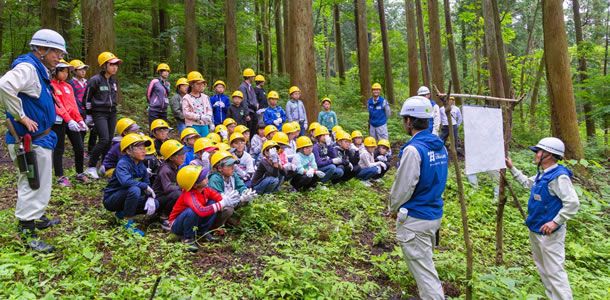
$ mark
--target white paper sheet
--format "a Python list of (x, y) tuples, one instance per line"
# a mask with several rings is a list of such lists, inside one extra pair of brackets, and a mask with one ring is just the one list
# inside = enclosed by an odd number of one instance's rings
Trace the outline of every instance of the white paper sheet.
[(463, 112), (464, 125), (465, 161), (465, 173), (468, 175), (493, 170), (506, 169), (504, 148), (502, 110), (499, 108), (490, 108), (464, 105), (462, 108)]

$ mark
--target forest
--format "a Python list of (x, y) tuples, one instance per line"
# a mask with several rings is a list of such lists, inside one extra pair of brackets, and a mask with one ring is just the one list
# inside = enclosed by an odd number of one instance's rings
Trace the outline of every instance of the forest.
[[(0, 0), (0, 74), (6, 73), (17, 56), (29, 52), (31, 35), (42, 27), (56, 30), (67, 40), (67, 61), (78, 58), (90, 66), (87, 76), (98, 73), (98, 54), (109, 50), (122, 60), (117, 77), (120, 87), (118, 113), (146, 125), (146, 89), (160, 62), (170, 65), (171, 95), (177, 79), (198, 70), (209, 83), (223, 79), (229, 96), (243, 82), (242, 71), (247, 67), (266, 77), (265, 89), (279, 91), (281, 107), (287, 103), (289, 86), (299, 86), (309, 120), (317, 120), (321, 98), (329, 97), (343, 129), (368, 131), (367, 101), (371, 96), (371, 84), (380, 83), (393, 111), (387, 125), (394, 155), (409, 138), (398, 114), (404, 101), (425, 84), (438, 102), (438, 93), (458, 94), (456, 105), (485, 105), (502, 108), (505, 151), (525, 174), (536, 175), (532, 152), (527, 147), (550, 135), (560, 138), (566, 145), (564, 164), (574, 171), (573, 181), (580, 201), (580, 212), (569, 222), (565, 244), (566, 267), (575, 299), (607, 299), (610, 292), (610, 180), (610, 79), (608, 57), (610, 34), (610, 2), (602, 0), (189, 0), (64, 0), (34, 1)], [(395, 167), (370, 188), (354, 180), (330, 188), (301, 193), (282, 192), (261, 197), (239, 212), (242, 224), (228, 230), (228, 236), (220, 243), (201, 245), (203, 250), (193, 255), (152, 224), (145, 238), (133, 238), (115, 228), (101, 201), (104, 182), (53, 189), (48, 212), (61, 218), (62, 223), (45, 235), (61, 248), (55, 254), (40, 255), (28, 251), (15, 234), (16, 171), (3, 140), (0, 152), (0, 230), (0, 297), (10, 299), (53, 299), (60, 298), (257, 299), (278, 298), (301, 299), (406, 299), (417, 296), (417, 287), (395, 238), (395, 222), (387, 208), (388, 195), (394, 181)], [(529, 193), (509, 172), (502, 171), (499, 180), (482, 176), (477, 186), (465, 180), (462, 142), (457, 144), (457, 161), (450, 164), (439, 244), (433, 256), (446, 295), (452, 299), (547, 299), (533, 260), (524, 221)], [(516, 99), (512, 102), (493, 101), (498, 98)], [(68, 149), (65, 164), (73, 164)], [(495, 97), (481, 100), (467, 95)]]

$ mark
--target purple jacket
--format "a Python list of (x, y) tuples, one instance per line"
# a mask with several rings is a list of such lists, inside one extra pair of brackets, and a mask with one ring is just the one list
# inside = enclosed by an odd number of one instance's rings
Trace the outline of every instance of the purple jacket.
[(170, 86), (169, 82), (165, 81), (160, 78), (154, 78), (150, 83), (147, 90), (147, 98), (149, 107), (149, 111), (160, 112), (166, 112), (169, 104), (169, 92)]
[(119, 160), (123, 155), (120, 150), (120, 138), (118, 141), (115, 137), (112, 141), (112, 144), (109, 151), (105, 156), (102, 165), (104, 166), (105, 170), (109, 170), (110, 169), (115, 168)]
[(335, 151), (334, 147), (330, 147), (325, 144), (317, 143), (313, 146), (313, 152), (318, 168), (324, 167), (329, 165), (332, 164), (332, 159), (336, 157), (337, 157), (336, 151)]

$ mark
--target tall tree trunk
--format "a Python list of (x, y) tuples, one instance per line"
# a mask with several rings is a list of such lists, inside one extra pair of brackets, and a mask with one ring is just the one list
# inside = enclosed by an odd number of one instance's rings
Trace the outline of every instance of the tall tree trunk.
[(495, 37), (496, 46), (498, 50), (498, 55), (503, 78), (504, 78), (503, 87), (504, 85), (504, 94), (508, 97), (512, 94), (512, 84), (506, 61), (505, 49), (503, 39), (499, 11), (498, 7), (497, 0), (491, 0), (493, 7), (493, 18), (495, 25)]
[(408, 55), (408, 63), (409, 85), (409, 95), (412, 96), (417, 94), (417, 90), (419, 85), (418, 70), (417, 38), (416, 33), (415, 8), (413, 0), (405, 0), (405, 11), (407, 22), (407, 33)]
[(385, 79), (385, 91), (387, 99), (389, 100), (391, 104), (395, 104), (394, 90), (392, 72), (392, 68), (388, 38), (386, 22), (385, 17), (385, 13), (384, 4), (383, 0), (377, 0), (378, 4), (378, 8), (383, 50), (384, 63)]
[(340, 15), (339, 4), (335, 3), (333, 7), (334, 28), (335, 38), (335, 51), (336, 55), (337, 69), (341, 84), (344, 82), (345, 76), (345, 71), (344, 54), (342, 41)]
[(292, 58), (291, 51), (292, 47), (291, 42), (291, 33), (289, 23), (290, 25), (290, 18), (292, 14), (289, 13), (290, 5), (291, 0), (285, 0), (282, 2), (283, 6), (283, 11), (282, 9), (284, 24), (283, 23), (284, 35), (284, 60), (286, 72), (289, 74), (292, 74)]
[(272, 54), (271, 49), (270, 26), (270, 5), (269, 0), (263, 0), (260, 7), (261, 11), (262, 21), (261, 19), (263, 50), (263, 66), (262, 71), (266, 74), (272, 74)]
[(60, 30), (59, 13), (59, 0), (41, 0), (40, 11), (41, 12), (40, 19), (40, 23), (42, 28), (46, 28), (51, 29), (58, 31)]
[(227, 88), (230, 90), (235, 90), (238, 88), (241, 81), (237, 39), (237, 28), (236, 21), (237, 7), (236, 0), (225, 0), (224, 8), (225, 20), (225, 63), (227, 83), (228, 84)]
[(422, 11), (421, 0), (415, 0), (416, 7), (417, 25), (419, 41), (419, 46), (421, 66), (422, 76), (424, 85), (430, 87), (430, 70), (428, 64), (428, 60), (426, 42), (425, 32), (424, 28), (423, 21), (424, 20)]
[(172, 42), (168, 30), (170, 27), (170, 22), (169, 5), (168, 0), (159, 0), (159, 31), (161, 36), (160, 39), (160, 61), (168, 62), (171, 56), (171, 52)]
[[(1, 60), (4, 54), (2, 44), (3, 46), (3, 40), (4, 26), (4, 22), (0, 22), (0, 58)], [(4, 0), (0, 0), (0, 16), (3, 16), (4, 11), (5, 1)]]
[(536, 128), (538, 123), (536, 119), (536, 110), (538, 102), (539, 94), (539, 89), (542, 76), (544, 72), (545, 61), (544, 54), (540, 60), (534, 83), (530, 102), (529, 113), (529, 122), (530, 128)]
[(260, 2), (262, 0), (255, 0), (254, 3), (255, 15), (258, 19), (257, 21), (256, 19), (255, 28), (256, 51), (257, 65), (256, 70), (257, 74), (264, 70), (264, 66), (263, 57), (264, 53), (262, 45), (262, 24), (261, 26), (262, 20)]
[[(467, 78), (468, 72), (468, 63), (467, 46), (467, 42), (466, 37), (467, 35), (465, 22), (462, 21), (460, 25), (461, 29), (461, 41), (462, 59), (461, 63), (462, 67), (462, 77), (464, 80)], [(472, 91), (472, 89), (469, 90)]]
[(430, 50), (431, 74), (432, 84), (437, 86), (441, 93), (444, 89), (444, 80), (443, 61), (441, 44), (440, 23), (438, 7), (438, 0), (428, 0), (428, 22), (430, 34)]
[[(608, 3), (606, 18), (605, 23), (606, 28), (605, 37), (605, 47), (603, 69), (603, 76), (607, 76), (608, 59), (610, 36), (610, 3)], [(610, 114), (606, 113), (603, 117), (604, 121), (604, 142), (606, 150), (605, 151), (607, 157), (610, 157)]]
[[(519, 95), (523, 95), (525, 91), (525, 81), (524, 83), (525, 75), (525, 71), (529, 60), (529, 56), (531, 49), (533, 46), (533, 35), (536, 23), (537, 15), (539, 8), (539, 2), (536, 2), (535, 10), (532, 19), (531, 23), (528, 24), (527, 33), (528, 31), (528, 38), (526, 44), (526, 49), (524, 54), (524, 58), (522, 63), (520, 72), (519, 91)], [(520, 121), (523, 122), (524, 116), (523, 110), (523, 105), (519, 105), (520, 113)]]
[[(113, 0), (81, 0), (81, 12), (85, 36), (83, 43), (86, 45), (86, 54), (85, 59), (87, 64), (91, 66), (98, 66), (97, 57), (101, 52), (108, 51), (115, 52), (115, 34), (113, 18), (114, 12)], [(97, 68), (89, 68), (89, 75), (95, 74)]]
[(185, 31), (184, 35), (185, 45), (185, 68), (186, 73), (192, 71), (196, 71), (198, 68), (198, 56), (197, 51), (198, 41), (198, 33), (196, 19), (196, 0), (185, 0)]
[(151, 0), (151, 17), (152, 47), (154, 60), (155, 59), (160, 61), (160, 44), (159, 37), (160, 33), (159, 18), (159, 0)]
[(275, 16), (274, 14), (276, 41), (276, 51), (278, 71), (279, 74), (286, 74), (284, 55), (284, 39), (283, 35), (282, 14), (282, 0), (275, 0)]
[(547, 82), (552, 110), (552, 121), (555, 125), (557, 132), (557, 136), (565, 143), (566, 149), (566, 158), (571, 159), (581, 159), (583, 156), (583, 148), (580, 139), (577, 120), (574, 97), (570, 68), (570, 61), (568, 53), (568, 46), (563, 13), (562, 1), (558, 0), (542, 0), (543, 6), (543, 21), (544, 45)]
[(371, 87), (370, 78), (369, 51), (369, 46), (368, 42), (367, 29), (366, 2), (365, 0), (355, 0), (355, 5), (357, 45), (357, 52), (360, 83), (360, 94), (362, 103), (366, 103), (366, 102), (370, 96)]
[(312, 0), (291, 1), (290, 6), (289, 26), (291, 31), (290, 40), (290, 44), (292, 48), (291, 53), (292, 64), (290, 77), (291, 85), (299, 86), (302, 91), (302, 97), (307, 113), (308, 120), (316, 120), (319, 110), (317, 91), (317, 85), (313, 34), (312, 7)]
[(330, 36), (328, 23), (328, 19), (325, 15), (323, 18), (323, 31), (325, 38), (324, 46), (325, 50), (325, 56), (324, 60), (325, 64), (324, 71), (325, 79), (328, 80), (330, 79), (331, 62), (330, 51), (331, 53), (330, 46)]
[[(572, 3), (574, 18), (575, 35), (577, 47), (578, 65), (578, 80), (580, 84), (584, 84), (588, 76), (587, 71), (587, 64), (586, 60), (585, 51), (582, 49), (583, 37), (580, 10), (579, 0), (573, 0)], [(586, 130), (587, 138), (592, 139), (595, 135), (595, 122), (593, 117), (591, 114), (593, 109), (592, 105), (588, 100), (584, 99), (584, 103), (583, 108), (585, 116)]]
[[(453, 34), (451, 16), (450, 5), (449, 0), (444, 0), (444, 7), (445, 25), (447, 42), (452, 81), (452, 86), (456, 93), (461, 93), (461, 89), (458, 71), (456, 54), (455, 45)], [(456, 104), (460, 105), (462, 104), (461, 98), (457, 98)]]
[(60, 24), (59, 32), (64, 38), (73, 55), (72, 56), (78, 55), (82, 55), (82, 53), (78, 53), (74, 47), (73, 47), (71, 38), (70, 31), (73, 27), (75, 20), (74, 10), (75, 10), (80, 1), (64, 0), (60, 0), (58, 14), (59, 12), (59, 26)]

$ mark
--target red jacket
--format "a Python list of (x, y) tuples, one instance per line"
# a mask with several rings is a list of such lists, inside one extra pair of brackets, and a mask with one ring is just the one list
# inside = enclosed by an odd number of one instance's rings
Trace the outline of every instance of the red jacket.
[(50, 82), (54, 90), (56, 114), (58, 115), (67, 123), (72, 120), (78, 122), (83, 121), (82, 117), (79, 111), (78, 106), (76, 102), (74, 92), (72, 86), (68, 83), (64, 81), (60, 82), (54, 79)]
[[(222, 206), (220, 203), (222, 196), (214, 190), (208, 187), (206, 187), (201, 193), (195, 190), (187, 191), (183, 191), (181, 195), (177, 200), (169, 217), (170, 224), (187, 208), (191, 208), (195, 213), (201, 217), (207, 217), (221, 210)], [(212, 200), (217, 203), (207, 205), (208, 200)]]

